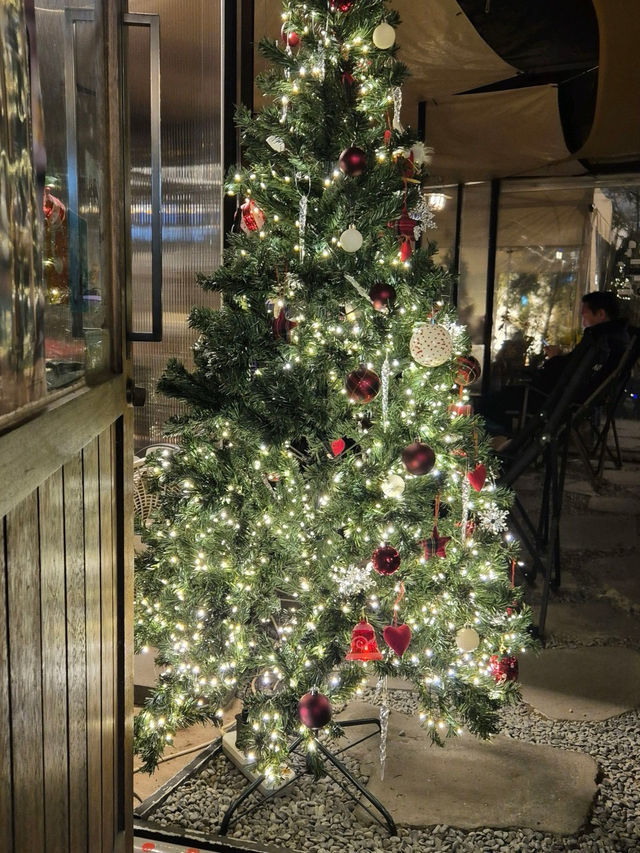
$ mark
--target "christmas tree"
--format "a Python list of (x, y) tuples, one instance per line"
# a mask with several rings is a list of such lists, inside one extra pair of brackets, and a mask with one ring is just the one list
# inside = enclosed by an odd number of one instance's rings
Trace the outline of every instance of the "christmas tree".
[(241, 696), (248, 725), (245, 740), (262, 771), (277, 777), (292, 736), (329, 723), (332, 709), (385, 675), (400, 676), (414, 685), (425, 730), (439, 744), (464, 728), (485, 738), (497, 730), (499, 706), (518, 697), (516, 653), (530, 645), (529, 614), (512, 587), (509, 568), (516, 555), (505, 524), (510, 495), (495, 486), (495, 467), (479, 419), (471, 414), (464, 387), (479, 374), (466, 334), (447, 301), (451, 275), (433, 263), (434, 246), (422, 236), (432, 219), (423, 189), (427, 176), (426, 148), (400, 121), (401, 85), (408, 71), (395, 57), (396, 13), (382, 0), (286, 2), (281, 41), (260, 44), (271, 68), (258, 80), (270, 102), (257, 115), (238, 109), (246, 164), (228, 176), (227, 192), (238, 198), (237, 225), (229, 236), (223, 266), (200, 280), (203, 288), (223, 294), (222, 309), (193, 308), (189, 323), (199, 332), (193, 372), (172, 360), (160, 383), (161, 390), (188, 403), (188, 413), (168, 426), (179, 442), (175, 455), (158, 458), (149, 469), (160, 499), (136, 567), (137, 647), (155, 646), (162, 676), (135, 724), (137, 750), (150, 770), (177, 728), (199, 721), (221, 721), (223, 706), (233, 694)]

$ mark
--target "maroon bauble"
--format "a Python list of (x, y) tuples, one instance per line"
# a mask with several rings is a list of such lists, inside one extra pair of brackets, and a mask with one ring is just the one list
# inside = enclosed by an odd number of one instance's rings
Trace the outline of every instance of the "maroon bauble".
[(295, 47), (300, 43), (300, 39), (297, 33), (293, 31), (285, 31), (283, 27), (281, 31), (281, 36), (286, 43), (290, 47)]
[(323, 727), (330, 721), (332, 714), (331, 704), (328, 698), (322, 694), (317, 692), (310, 692), (303, 695), (298, 704), (298, 712), (301, 722), (310, 729), (315, 729)]
[(360, 176), (364, 171), (367, 164), (366, 153), (360, 148), (354, 146), (344, 149), (339, 157), (338, 164), (342, 172), (347, 175), (353, 177)]
[(417, 475), (423, 475), (431, 471), (435, 464), (435, 453), (429, 446), (421, 442), (417, 441), (412, 444), (407, 446), (402, 453), (402, 460), (408, 472)]
[(374, 399), (378, 393), (380, 388), (380, 380), (378, 376), (374, 371), (362, 366), (349, 374), (346, 379), (345, 385), (349, 398), (354, 402), (367, 403)]
[(350, 11), (353, 4), (353, 0), (341, 0), (332, 4), (332, 10), (338, 10), (344, 13)]
[(388, 545), (376, 549), (372, 556), (372, 563), (375, 571), (382, 575), (391, 575), (400, 567), (401, 559), (399, 552), (394, 548)]
[(391, 308), (395, 304), (396, 298), (396, 292), (394, 287), (390, 284), (383, 282), (376, 282), (371, 288), (369, 292), (369, 296), (375, 309), (381, 311), (387, 308)]
[(455, 362), (456, 371), (455, 382), (460, 385), (465, 386), (469, 385), (478, 380), (481, 374), (481, 366), (479, 361), (474, 356), (469, 355), (465, 356), (460, 356), (456, 357)]

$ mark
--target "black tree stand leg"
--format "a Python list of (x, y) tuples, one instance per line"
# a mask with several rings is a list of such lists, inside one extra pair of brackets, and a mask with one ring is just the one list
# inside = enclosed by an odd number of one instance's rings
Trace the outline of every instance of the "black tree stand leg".
[[(366, 725), (375, 725), (378, 729), (341, 749), (337, 754), (332, 752), (320, 742), (315, 734), (313, 740), (317, 749), (326, 759), (371, 805), (382, 817), (391, 835), (397, 835), (397, 828), (391, 815), (375, 796), (370, 793), (353, 775), (337, 756), (380, 732), (380, 724), (377, 718), (343, 721), (339, 723), (343, 728)], [(260, 786), (265, 778), (264, 774), (252, 781), (232, 803), (224, 814), (219, 831), (219, 835), (226, 835), (232, 822), (236, 822), (240, 817), (245, 816), (261, 806), (294, 782), (308, 771), (305, 770), (296, 774), (291, 780), (275, 791), (263, 797), (260, 801), (245, 809), (234, 817), (237, 810)], [(355, 801), (359, 802), (358, 797), (347, 788), (341, 781), (331, 774), (327, 774)], [(295, 753), (303, 738), (298, 736), (288, 749), (289, 754)], [(367, 812), (382, 825), (383, 821), (367, 808)]]

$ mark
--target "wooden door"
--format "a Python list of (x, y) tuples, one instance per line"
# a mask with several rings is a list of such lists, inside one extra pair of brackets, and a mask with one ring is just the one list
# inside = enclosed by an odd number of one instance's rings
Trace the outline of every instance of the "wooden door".
[[(45, 853), (107, 853), (132, 849), (131, 787), (132, 671), (132, 416), (127, 401), (129, 365), (124, 328), (123, 259), (121, 81), (121, 3), (95, 1), (90, 17), (74, 17), (70, 22), (91, 21), (100, 27), (106, 74), (101, 120), (106, 130), (100, 204), (99, 240), (103, 251), (100, 276), (110, 282), (108, 336), (111, 351), (105, 368), (43, 398), (0, 423), (0, 807), (0, 850)], [(18, 16), (22, 0), (8, 0)]]

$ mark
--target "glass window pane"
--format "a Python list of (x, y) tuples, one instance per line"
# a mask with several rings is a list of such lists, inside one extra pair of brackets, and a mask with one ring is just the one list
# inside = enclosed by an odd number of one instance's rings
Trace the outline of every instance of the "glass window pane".
[(87, 374), (96, 374), (107, 370), (110, 362), (109, 295), (103, 218), (105, 213), (104, 79), (100, 0), (39, 0), (36, 5), (36, 29), (40, 64), (47, 170), (43, 209), (44, 217), (43, 273), (45, 289), (45, 352), (48, 389), (60, 388)]

